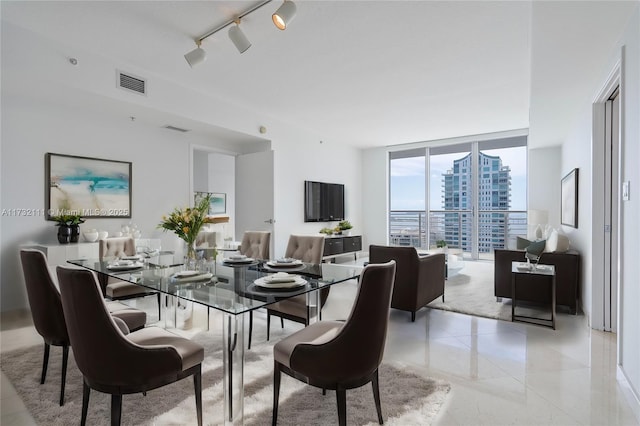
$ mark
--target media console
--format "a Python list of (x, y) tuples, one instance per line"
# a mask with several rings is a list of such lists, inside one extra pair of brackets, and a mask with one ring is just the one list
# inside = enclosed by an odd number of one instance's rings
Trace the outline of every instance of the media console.
[(353, 253), (354, 255), (354, 260), (357, 260), (357, 252), (362, 251), (362, 236), (349, 236), (338, 235), (334, 236), (329, 236), (325, 238), (323, 260), (332, 259), (338, 256)]

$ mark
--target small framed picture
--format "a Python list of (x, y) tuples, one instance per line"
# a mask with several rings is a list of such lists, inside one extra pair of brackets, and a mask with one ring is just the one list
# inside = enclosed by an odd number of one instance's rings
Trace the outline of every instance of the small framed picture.
[(578, 168), (575, 168), (565, 176), (562, 178), (561, 185), (561, 224), (573, 227), (578, 229)]
[(196, 205), (200, 200), (208, 195), (210, 196), (210, 201), (209, 206), (208, 215), (218, 215), (226, 213), (226, 193), (217, 193), (199, 192), (195, 192), (194, 199)]

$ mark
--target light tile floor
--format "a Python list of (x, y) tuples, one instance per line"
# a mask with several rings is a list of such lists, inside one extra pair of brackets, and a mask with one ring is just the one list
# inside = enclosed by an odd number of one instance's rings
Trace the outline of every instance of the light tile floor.
[[(588, 329), (584, 316), (558, 314), (557, 330), (531, 325), (493, 320), (425, 308), (418, 312), (415, 323), (410, 322), (410, 313), (392, 310), (384, 360), (402, 364), (415, 371), (451, 383), (451, 392), (435, 421), (435, 425), (640, 425), (616, 380), (616, 335)], [(41, 352), (42, 341), (31, 324), (29, 314), (3, 314), (0, 330), (1, 353), (20, 347), (36, 345)], [(1, 425), (26, 425), (35, 424), (10, 382), (1, 374)], [(333, 287), (322, 318), (345, 318), (357, 289), (356, 283), (352, 282)], [(149, 301), (148, 312), (151, 318), (157, 306)], [(255, 333), (254, 344), (259, 344), (263, 333)], [(211, 326), (215, 327), (218, 316), (212, 315)], [(281, 333), (279, 327), (274, 327), (274, 338)], [(193, 320), (207, 317), (201, 311)]]

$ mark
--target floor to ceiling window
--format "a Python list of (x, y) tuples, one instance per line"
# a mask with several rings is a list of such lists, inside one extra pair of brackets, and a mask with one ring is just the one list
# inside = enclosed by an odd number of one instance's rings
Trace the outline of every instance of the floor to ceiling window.
[(390, 153), (390, 231), (389, 240), (391, 244), (428, 248), (445, 245), (460, 250), (466, 258), (491, 258), (494, 249), (514, 246), (516, 236), (526, 236), (526, 136), (522, 136), (415, 149)]

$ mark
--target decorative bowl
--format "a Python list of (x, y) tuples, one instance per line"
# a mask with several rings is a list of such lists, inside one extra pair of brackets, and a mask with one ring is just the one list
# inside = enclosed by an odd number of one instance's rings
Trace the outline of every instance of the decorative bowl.
[(99, 232), (95, 230), (91, 230), (83, 232), (83, 236), (86, 242), (94, 242), (98, 240), (99, 236)]
[(98, 234), (98, 238), (99, 240), (106, 239), (108, 236), (108, 232), (106, 231), (99, 231)]

